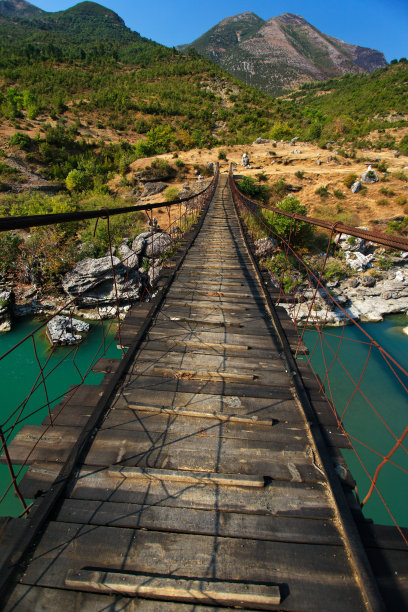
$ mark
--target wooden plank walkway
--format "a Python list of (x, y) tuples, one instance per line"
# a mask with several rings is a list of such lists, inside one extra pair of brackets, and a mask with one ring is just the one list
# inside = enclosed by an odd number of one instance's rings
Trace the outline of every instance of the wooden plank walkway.
[[(201, 231), (187, 255), (128, 372), (117, 389), (84, 460), (70, 480), (65, 495), (47, 523), (4, 607), (7, 611), (78, 610), (208, 611), (223, 608), (264, 609), (306, 612), (354, 612), (383, 609), (370, 575), (361, 574), (355, 555), (356, 543), (350, 543), (305, 415), (285, 363), (272, 319), (234, 210), (225, 175), (221, 178)], [(30, 456), (31, 465), (20, 488), (29, 499), (50, 488), (104, 389), (100, 387), (83, 386)], [(21, 463), (45, 428), (26, 425), (9, 448), (14, 463)], [(333, 430), (333, 421), (317, 397), (314, 406), (333, 452), (346, 441)], [(140, 318), (136, 307), (127, 318), (121, 334), (122, 342), (129, 345), (139, 332)], [(117, 366), (116, 360), (103, 359), (97, 364), (108, 380)], [(307, 370), (301, 372), (313, 400), (314, 384)]]

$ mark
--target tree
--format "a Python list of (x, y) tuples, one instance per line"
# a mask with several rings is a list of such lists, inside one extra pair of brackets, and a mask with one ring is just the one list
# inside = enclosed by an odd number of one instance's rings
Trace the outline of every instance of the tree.
[[(267, 223), (273, 228), (275, 232), (285, 240), (290, 240), (292, 245), (300, 245), (310, 240), (313, 234), (312, 226), (306, 222), (295, 220), (290, 217), (284, 215), (280, 215), (264, 209), (263, 215)], [(307, 209), (305, 205), (302, 205), (298, 199), (290, 195), (277, 204), (276, 207), (286, 212), (307, 215)]]
[(75, 169), (75, 170), (70, 171), (65, 180), (66, 186), (69, 191), (74, 192), (79, 192), (85, 190), (89, 183), (88, 178), (85, 173), (79, 170)]

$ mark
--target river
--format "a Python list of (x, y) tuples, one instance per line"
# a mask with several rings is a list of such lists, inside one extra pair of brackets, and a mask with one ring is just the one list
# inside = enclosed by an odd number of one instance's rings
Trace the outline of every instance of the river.
[[(61, 399), (54, 399), (65, 393), (71, 385), (79, 384), (81, 380), (80, 371), (83, 376), (87, 370), (91, 361), (95, 362), (103, 353), (103, 337), (108, 348), (106, 355), (112, 357), (121, 357), (121, 351), (117, 350), (114, 338), (117, 328), (116, 324), (109, 321), (103, 321), (104, 334), (100, 322), (91, 322), (90, 331), (80, 345), (74, 359), (74, 347), (59, 347), (51, 354), (50, 345), (45, 336), (44, 327), (35, 334), (37, 356), (41, 364), (46, 366), (44, 374), (48, 375), (46, 381), (48, 397), (51, 406), (58, 404)], [(3, 429), (7, 434), (7, 429), (16, 417), (9, 417), (29, 393), (36, 381), (40, 372), (33, 348), (33, 341), (29, 338), (0, 362), (0, 383), (2, 391), (2, 400), (0, 408), (0, 419)], [(11, 332), (0, 334), (0, 356), (4, 355), (10, 348), (22, 340), (41, 325), (41, 320), (34, 318), (23, 318), (15, 323)], [(27, 415), (37, 408), (45, 405), (46, 401), (44, 387), (39, 379), (38, 387), (23, 410), (23, 416)], [(23, 509), (11, 490), (0, 506), (0, 515), (18, 515)], [(46, 406), (39, 411), (33, 414), (16, 426), (15, 433), (25, 424), (40, 424), (49, 411)], [(7, 465), (0, 465), (0, 496), (10, 481)], [(104, 375), (91, 372), (86, 376), (86, 384), (99, 384)], [(59, 362), (59, 367), (52, 371)]]
[[(325, 369), (324, 361), (329, 366), (338, 350), (338, 360), (330, 369), (329, 382), (325, 381), (326, 394), (332, 393), (338, 414), (344, 414), (344, 427), (351, 436), (355, 450), (344, 450), (342, 453), (356, 481), (360, 500), (364, 499), (371, 484), (364, 468), (372, 475), (382, 458), (377, 452), (385, 456), (397, 442), (391, 431), (399, 438), (408, 423), (408, 396), (402, 385), (408, 386), (408, 378), (391, 365), (399, 374), (400, 382), (376, 347), (372, 349), (366, 366), (369, 349), (368, 339), (355, 325), (345, 327), (343, 340), (339, 349), (341, 328), (326, 328), (325, 340), (321, 341), (316, 331), (307, 331), (304, 340), (311, 352), (317, 345), (311, 361), (316, 372), (323, 380)], [(401, 467), (396, 467), (390, 462), (383, 467), (378, 478), (378, 488), (398, 524), (408, 527), (408, 452), (399, 447), (391, 459)], [(404, 369), (408, 371), (408, 337), (403, 330), (408, 324), (408, 318), (404, 315), (395, 315), (386, 318), (383, 323), (364, 323), (360, 326), (393, 357)], [(378, 493), (375, 491), (363, 509), (365, 516), (373, 519), (376, 523), (393, 525), (393, 521)], [(349, 401), (355, 387), (346, 370), (356, 382), (361, 379), (360, 388)], [(405, 440), (405, 448), (408, 448), (408, 436)]]

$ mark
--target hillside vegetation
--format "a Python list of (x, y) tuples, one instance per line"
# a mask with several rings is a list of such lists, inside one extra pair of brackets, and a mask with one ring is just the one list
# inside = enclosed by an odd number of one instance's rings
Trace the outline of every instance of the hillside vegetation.
[[(407, 96), (408, 64), (403, 61), (368, 75), (348, 75), (321, 83), (306, 85), (286, 99), (274, 99), (233, 78), (212, 62), (200, 56), (193, 50), (183, 53), (159, 45), (128, 29), (117, 14), (95, 3), (83, 2), (68, 10), (55, 13), (46, 13), (21, 0), (9, 0), (0, 3), (0, 141), (3, 156), (16, 155), (44, 178), (64, 185), (71, 172), (75, 171), (82, 189), (107, 193), (115, 173), (125, 177), (131, 163), (138, 159), (173, 152), (249, 143), (258, 137), (287, 141), (295, 137), (305, 141), (316, 141), (322, 146), (347, 147), (353, 155), (353, 147), (370, 146), (379, 149), (386, 147), (405, 151), (406, 143), (386, 131), (407, 125)], [(0, 174), (0, 190), (5, 191), (18, 180), (3, 164)], [(244, 39), (259, 25), (249, 12), (248, 28), (239, 35)], [(236, 28), (226, 19), (232, 39)]]

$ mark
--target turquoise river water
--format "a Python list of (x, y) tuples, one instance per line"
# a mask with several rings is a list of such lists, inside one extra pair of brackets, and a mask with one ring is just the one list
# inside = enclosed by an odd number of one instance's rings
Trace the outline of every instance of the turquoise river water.
[[(338, 352), (338, 356), (344, 368), (337, 362), (330, 368), (330, 384), (325, 380), (326, 392), (330, 389), (339, 414), (346, 408), (344, 419), (345, 428), (351, 435), (360, 461), (353, 450), (342, 451), (357, 483), (360, 499), (364, 498), (369, 487), (369, 481), (361, 462), (372, 475), (381, 458), (377, 453), (387, 454), (394, 444), (395, 439), (382, 421), (399, 437), (408, 422), (408, 407), (407, 394), (403, 389), (401, 383), (408, 385), (407, 377), (400, 374), (400, 383), (376, 348), (372, 349), (360, 386), (362, 392), (356, 392), (349, 403), (354, 387), (345, 369), (355, 380), (359, 380), (367, 357), (368, 345), (359, 343), (354, 340), (368, 341), (363, 334), (352, 325), (345, 329), (341, 346), (338, 350), (341, 333), (338, 328), (331, 328), (325, 338), (323, 355), (319, 338), (315, 331), (308, 331), (304, 339), (310, 350), (314, 349), (312, 361), (314, 369), (324, 379), (324, 361), (330, 365), (334, 353)], [(0, 408), (0, 420), (6, 433), (11, 421), (5, 422), (29, 392), (38, 376), (39, 370), (33, 351), (32, 340), (27, 340), (15, 351), (1, 361), (0, 378), (2, 397)], [(404, 448), (399, 448), (391, 460), (401, 467), (388, 463), (379, 474), (378, 487), (399, 525), (408, 526), (408, 454)], [(408, 371), (408, 336), (403, 333), (403, 328), (408, 325), (408, 318), (404, 316), (388, 317), (383, 323), (361, 325), (364, 329)], [(66, 359), (47, 378), (48, 395), (51, 400), (62, 394), (72, 385), (80, 382), (80, 377), (72, 358), (72, 347), (61, 347), (54, 352), (46, 368), (46, 373), (51, 371), (59, 361)], [(91, 330), (79, 347), (75, 361), (80, 371), (84, 373), (97, 352), (101, 356), (103, 351), (100, 347), (103, 337), (100, 323), (91, 324)], [(17, 323), (12, 332), (0, 335), (0, 356), (39, 326), (39, 320), (25, 319)], [(380, 524), (392, 524), (392, 519), (375, 491), (365, 508), (365, 514)], [(0, 514), (17, 516), (21, 511), (21, 506), (11, 491), (0, 507)], [(36, 343), (39, 359), (43, 365), (50, 355), (49, 345), (42, 330), (36, 334)], [(24, 410), (24, 416), (45, 403), (44, 389), (41, 383)], [(40, 424), (49, 410), (45, 407), (25, 420), (20, 424)], [(0, 466), (0, 496), (9, 482), (7, 466)], [(86, 384), (99, 384), (103, 375), (90, 373), (86, 380)], [(116, 330), (104, 323), (108, 343), (112, 341)], [(114, 341), (106, 354), (121, 357)], [(408, 436), (404, 445), (408, 447)]]

